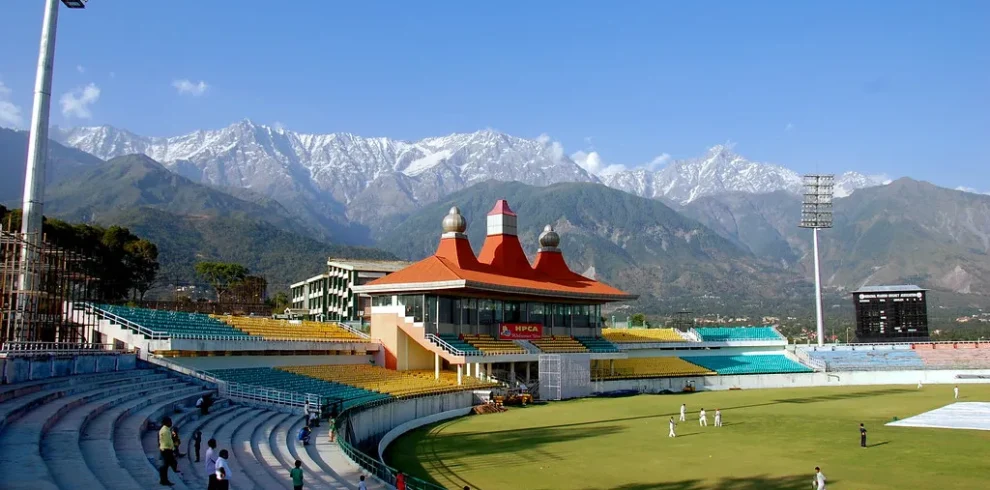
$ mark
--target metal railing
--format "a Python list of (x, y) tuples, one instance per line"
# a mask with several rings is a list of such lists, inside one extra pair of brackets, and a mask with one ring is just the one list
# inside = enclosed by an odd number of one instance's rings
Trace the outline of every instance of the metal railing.
[(362, 337), (359, 339), (325, 339), (277, 338), (268, 338), (258, 335), (218, 335), (173, 333), (151, 329), (143, 326), (128, 319), (89, 304), (84, 304), (83, 310), (87, 313), (123, 326), (152, 340), (199, 340), (222, 341), (293, 341), (304, 342), (337, 343), (368, 341), (369, 337), (365, 334), (355, 331), (349, 327), (345, 329)]
[(477, 355), (483, 355), (482, 352), (469, 354), (465, 351), (458, 349), (436, 335), (428, 332), (425, 336), (427, 340), (437, 345), (446, 351), (454, 355), (460, 356)]
[(114, 354), (133, 353), (134, 349), (116, 348), (114, 344), (71, 342), (49, 342), (27, 341), (12, 341), (3, 343), (0, 347), (0, 354), (6, 354), (10, 355), (23, 354), (51, 353), (62, 354)]
[[(364, 452), (353, 446), (347, 438), (347, 433), (342, 422), (355, 413), (395, 401), (391, 399), (373, 401), (351, 407), (343, 411), (338, 416), (335, 424), (336, 440), (341, 450), (348, 459), (373, 476), (394, 488), (397, 482), (397, 476), (401, 471), (390, 466), (383, 461)], [(405, 475), (405, 488), (409, 490), (446, 490), (446, 488), (410, 475)]]
[(370, 335), (364, 332), (345, 323), (336, 323), (337, 326), (365, 340), (370, 339)]

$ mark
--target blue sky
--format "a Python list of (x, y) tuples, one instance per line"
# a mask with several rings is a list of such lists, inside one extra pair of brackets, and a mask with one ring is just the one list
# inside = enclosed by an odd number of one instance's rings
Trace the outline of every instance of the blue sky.
[[(967, 186), (990, 191), (990, 1), (793, 2), (773, 1), (728, 2), (407, 2), (225, 1), (173, 1), (92, 0), (85, 11), (60, 10), (52, 122), (61, 125), (110, 124), (148, 135), (172, 135), (203, 128), (218, 128), (244, 118), (306, 132), (345, 132), (406, 139), (491, 128), (530, 138), (546, 133), (570, 152), (597, 150), (606, 162), (637, 166), (667, 153), (675, 158), (698, 156), (710, 145), (730, 141), (747, 158), (782, 164), (802, 172), (858, 170), (866, 173), (913, 176), (950, 187)], [(41, 1), (6, 1), (0, 19), (0, 109), (19, 111), (23, 126), (29, 117), (43, 6)]]

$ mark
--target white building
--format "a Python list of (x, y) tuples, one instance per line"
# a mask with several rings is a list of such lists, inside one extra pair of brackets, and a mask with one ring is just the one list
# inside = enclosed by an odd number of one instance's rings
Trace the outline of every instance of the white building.
[(329, 258), (327, 262), (327, 272), (291, 285), (290, 295), (293, 309), (308, 311), (307, 317), (318, 320), (329, 321), (357, 321), (369, 318), (365, 311), (370, 307), (370, 298), (355, 296), (352, 286), (362, 285), (408, 266), (409, 262), (399, 261), (354, 260)]

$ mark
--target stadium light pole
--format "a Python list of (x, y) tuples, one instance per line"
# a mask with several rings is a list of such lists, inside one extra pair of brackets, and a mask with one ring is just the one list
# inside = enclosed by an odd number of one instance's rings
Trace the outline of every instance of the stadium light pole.
[[(28, 310), (33, 311), (36, 301), (31, 299), (31, 293), (36, 287), (40, 277), (37, 271), (42, 243), (43, 204), (47, 154), (50, 105), (58, 11), (60, 1), (68, 8), (78, 9), (85, 8), (85, 3), (89, 0), (47, 0), (45, 6), (36, 76), (26, 167), (22, 207), (22, 224), (21, 229), (24, 239), (21, 251), (21, 261), (19, 283), (20, 294), (17, 302), (21, 305), (19, 310), (22, 314)], [(22, 329), (22, 337), (27, 332)]]
[(799, 227), (813, 229), (813, 244), (816, 312), (817, 342), (819, 346), (824, 345), (824, 329), (818, 233), (820, 228), (832, 228), (832, 205), (834, 185), (834, 175), (812, 174), (803, 176), (803, 192), (804, 196)]

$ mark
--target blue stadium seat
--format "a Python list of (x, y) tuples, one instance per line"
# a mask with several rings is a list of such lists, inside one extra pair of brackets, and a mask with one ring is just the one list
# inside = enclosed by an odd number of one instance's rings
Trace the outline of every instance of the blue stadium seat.
[(693, 329), (700, 337), (702, 341), (770, 341), (785, 340), (773, 327), (765, 326), (759, 327), (700, 327)]
[(455, 348), (470, 355), (481, 355), (483, 354), (481, 350), (467, 342), (459, 338), (458, 334), (441, 334), (437, 336), (445, 342)]
[(810, 368), (792, 360), (783, 355), (775, 354), (758, 354), (756, 355), (707, 356), (687, 356), (682, 359), (713, 371), (720, 375), (759, 374), (796, 373), (814, 372)]
[(861, 371), (884, 370), (901, 370), (924, 369), (925, 365), (923, 360), (916, 352), (909, 350), (894, 350), (890, 349), (878, 350), (808, 350), (809, 358), (817, 359), (825, 362), (828, 371)]
[(98, 309), (124, 319), (130, 322), (154, 331), (163, 332), (171, 336), (198, 337), (239, 337), (250, 338), (250, 335), (227, 324), (204, 314), (157, 310), (113, 305), (99, 304), (93, 306)]
[(298, 393), (301, 400), (305, 400), (305, 393), (315, 394), (341, 401), (344, 409), (364, 403), (393, 398), (392, 396), (342, 384), (330, 382), (277, 369), (265, 367), (261, 368), (219, 369), (208, 372), (215, 377), (227, 381)]
[(619, 352), (619, 349), (613, 344), (604, 338), (594, 337), (575, 337), (575, 339), (584, 345), (591, 353), (610, 353)]

